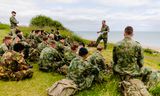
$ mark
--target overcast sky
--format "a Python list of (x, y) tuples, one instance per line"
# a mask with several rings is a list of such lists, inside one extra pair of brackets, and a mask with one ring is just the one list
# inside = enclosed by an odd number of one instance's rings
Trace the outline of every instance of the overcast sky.
[(10, 12), (14, 9), (17, 13), (17, 17), (16, 17), (20, 23), (20, 25), (29, 25), (29, 22), (32, 17), (40, 14), (48, 16), (55, 20), (57, 20), (61, 22), (66, 27), (74, 31), (95, 31), (99, 30), (99, 29), (101, 25), (101, 20), (105, 19), (110, 27), (111, 31), (119, 31), (123, 30), (125, 26), (130, 25), (134, 27), (136, 31), (160, 31), (160, 0), (0, 0), (0, 22), (5, 23), (9, 23)]

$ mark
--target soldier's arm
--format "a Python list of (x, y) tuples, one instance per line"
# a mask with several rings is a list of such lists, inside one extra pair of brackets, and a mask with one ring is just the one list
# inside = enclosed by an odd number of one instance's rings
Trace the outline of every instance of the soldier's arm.
[(118, 57), (117, 59), (116, 47), (114, 47), (113, 50), (113, 65), (116, 65), (117, 63)]
[(142, 47), (139, 47), (138, 52), (138, 56), (137, 63), (141, 69), (142, 66), (143, 68), (143, 62), (144, 56), (143, 55), (143, 51)]

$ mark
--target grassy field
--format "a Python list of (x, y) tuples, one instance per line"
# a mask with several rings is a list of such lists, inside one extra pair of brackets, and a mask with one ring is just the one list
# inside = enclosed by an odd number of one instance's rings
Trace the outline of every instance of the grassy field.
[[(65, 77), (56, 73), (45, 73), (38, 70), (38, 66), (37, 63), (31, 63), (34, 67), (33, 66), (34, 73), (33, 77), (30, 79), (25, 80), (21, 81), (0, 81), (0, 96), (47, 96), (46, 89), (52, 85), (55, 82)], [(77, 93), (76, 96), (121, 96), (120, 92), (118, 90), (118, 85), (119, 79), (112, 75), (106, 74), (105, 77), (105, 82), (104, 82), (100, 84), (95, 83), (91, 88), (82, 91)], [(151, 55), (147, 53), (145, 53), (145, 57), (144, 62), (145, 66), (147, 66), (151, 67), (155, 69), (160, 69), (160, 54), (155, 55)], [(106, 60), (106, 63), (109, 64), (112, 60), (112, 52), (113, 46), (114, 45), (110, 44), (108, 49), (107, 50), (103, 50), (102, 53)], [(1, 35), (0, 36), (0, 42), (2, 42), (3, 37), (8, 33), (8, 29), (2, 30), (0, 30)], [(93, 48), (88, 48), (90, 52), (90, 54), (94, 52), (97, 49)], [(153, 92), (154, 94), (159, 91), (156, 91), (152, 90), (152, 94)], [(153, 95), (156, 96), (160, 96), (160, 95)], [(160, 91), (159, 93), (156, 94), (160, 94)], [(64, 34), (66, 34), (65, 32)], [(158, 86), (159, 89), (158, 90), (160, 89)]]

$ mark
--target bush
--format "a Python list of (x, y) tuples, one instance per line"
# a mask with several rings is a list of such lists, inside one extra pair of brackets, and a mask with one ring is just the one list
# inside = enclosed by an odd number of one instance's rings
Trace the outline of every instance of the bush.
[(63, 25), (59, 22), (55, 20), (53, 20), (49, 17), (41, 15), (39, 15), (37, 16), (32, 18), (30, 22), (30, 26), (34, 26), (42, 28), (43, 27), (53, 27), (61, 29), (64, 29)]
[(143, 50), (145, 51), (144, 52), (151, 54), (158, 54), (159, 52), (148, 48)]

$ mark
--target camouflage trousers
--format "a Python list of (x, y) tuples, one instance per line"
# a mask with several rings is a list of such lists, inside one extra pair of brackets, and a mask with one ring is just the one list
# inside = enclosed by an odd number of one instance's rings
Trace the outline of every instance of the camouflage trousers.
[(103, 35), (101, 35), (97, 38), (96, 45), (97, 47), (98, 45), (99, 44), (102, 39), (104, 43), (104, 49), (108, 48), (107, 47), (108, 37), (103, 37)]
[(0, 74), (0, 79), (4, 80), (8, 80), (17, 81), (27, 78), (31, 78), (33, 75), (33, 71), (30, 69), (26, 70), (23, 70), (15, 72), (8, 72), (10, 71), (3, 73)]
[(63, 62), (59, 61), (51, 61), (43, 59), (41, 59), (39, 63), (39, 70), (46, 72), (51, 72), (55, 71), (58, 72), (58, 69), (62, 67), (63, 66)]
[(95, 77), (94, 75), (89, 75), (84, 79), (85, 80), (79, 83), (75, 83), (78, 85), (78, 89), (81, 90), (88, 88), (90, 88)]
[(16, 33), (14, 32), (16, 32), (16, 28), (12, 28), (11, 31), (11, 33), (8, 33), (12, 36), (14, 37), (12, 38), (16, 37)]

